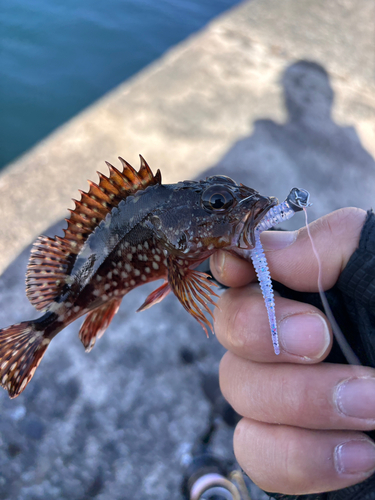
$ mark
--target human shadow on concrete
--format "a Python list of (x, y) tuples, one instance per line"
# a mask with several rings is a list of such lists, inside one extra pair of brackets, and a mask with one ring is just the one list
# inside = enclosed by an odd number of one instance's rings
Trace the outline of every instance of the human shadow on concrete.
[(339, 126), (332, 118), (332, 109), (334, 101), (334, 94), (327, 71), (320, 65), (314, 62), (302, 60), (288, 66), (281, 78), (288, 121), (282, 124), (266, 118), (255, 121), (252, 135), (238, 141), (213, 168), (204, 174), (220, 173), (234, 177), (238, 181), (255, 188), (265, 195), (275, 195), (283, 200), (291, 187), (296, 186), (307, 189), (311, 192), (313, 204), (312, 215), (316, 217), (340, 207), (353, 205), (364, 208), (370, 208), (375, 187), (375, 161), (362, 145), (354, 126)]

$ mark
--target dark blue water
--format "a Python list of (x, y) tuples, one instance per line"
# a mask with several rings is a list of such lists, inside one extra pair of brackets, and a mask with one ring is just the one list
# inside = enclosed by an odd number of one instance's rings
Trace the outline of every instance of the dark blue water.
[(44, 137), (54, 129), (112, 88), (135, 73), (193, 32), (201, 28), (211, 19), (239, 1), (233, 0), (1, 0), (0, 101), (0, 168), (14, 159)]

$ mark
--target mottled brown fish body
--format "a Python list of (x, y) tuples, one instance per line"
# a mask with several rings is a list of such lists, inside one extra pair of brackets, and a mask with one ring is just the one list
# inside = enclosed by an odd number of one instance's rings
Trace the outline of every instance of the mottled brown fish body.
[(141, 156), (141, 169), (137, 172), (122, 158), (123, 172), (108, 164), (109, 178), (99, 173), (100, 181), (98, 185), (91, 182), (89, 193), (81, 192), (81, 199), (72, 211), (64, 237), (39, 237), (33, 245), (26, 278), (26, 293), (32, 304), (45, 313), (40, 319), (28, 321), (0, 330), (0, 383), (9, 393), (10, 397), (17, 397), (30, 381), (51, 339), (71, 322), (83, 315), (87, 315), (79, 331), (79, 336), (87, 351), (91, 350), (97, 340), (104, 332), (116, 313), (125, 294), (139, 285), (161, 279), (164, 283), (147, 297), (139, 311), (160, 301), (172, 290), (184, 307), (202, 326), (207, 333), (207, 326), (213, 329), (205, 314), (212, 314), (207, 304), (213, 304), (211, 283), (207, 275), (193, 269), (217, 249), (250, 248), (254, 247), (254, 228), (271, 206), (277, 203), (276, 199), (262, 196), (255, 190), (236, 183), (228, 177), (214, 176), (198, 182), (187, 181), (172, 185), (162, 185), (160, 171), (154, 175)]

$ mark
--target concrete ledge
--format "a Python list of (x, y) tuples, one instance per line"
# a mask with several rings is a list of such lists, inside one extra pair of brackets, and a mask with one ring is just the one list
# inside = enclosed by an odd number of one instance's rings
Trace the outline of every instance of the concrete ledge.
[(336, 98), (333, 118), (337, 123), (354, 125), (365, 148), (375, 157), (374, 111), (375, 107), (374, 3), (365, 1), (359, 3), (352, 0), (341, 3), (335, 0), (310, 2), (306, 0), (256, 0), (243, 4), (213, 22), (204, 30), (170, 51), (162, 58), (97, 102), (66, 124), (5, 170), (0, 177), (0, 209), (3, 216), (0, 231), (0, 273), (22, 249), (48, 226), (66, 216), (70, 198), (78, 196), (77, 188), (86, 189), (86, 179), (96, 179), (95, 170), (106, 171), (104, 159), (116, 164), (119, 154), (137, 166), (139, 153), (145, 156), (153, 169), (160, 168), (167, 183), (195, 177), (218, 161), (237, 140), (252, 133), (254, 121), (263, 117), (280, 122), (286, 119), (280, 79), (285, 68), (298, 59), (313, 60), (323, 65), (330, 74)]

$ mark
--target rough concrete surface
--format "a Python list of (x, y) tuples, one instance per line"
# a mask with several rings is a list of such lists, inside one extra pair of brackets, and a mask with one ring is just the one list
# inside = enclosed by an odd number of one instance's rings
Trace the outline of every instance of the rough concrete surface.
[[(116, 164), (118, 154), (135, 163), (136, 154), (143, 153), (153, 169), (161, 168), (166, 182), (223, 172), (267, 194), (284, 198), (294, 185), (310, 190), (314, 205), (310, 210), (312, 219), (347, 204), (370, 208), (375, 190), (375, 111), (374, 2), (360, 1), (255, 0), (247, 2), (211, 23), (205, 30), (190, 39), (62, 127), (0, 175), (0, 210), (3, 215), (0, 233), (1, 270), (42, 231), (64, 216), (68, 200), (102, 167), (104, 158)], [(85, 354), (77, 336), (79, 324), (74, 323), (54, 339), (27, 390), (12, 402), (3, 390), (0, 395), (0, 499), (42, 500), (47, 499), (177, 499), (187, 457), (198, 437), (206, 432), (214, 406), (206, 380), (214, 380), (211, 391), (217, 390), (217, 368), (223, 350), (214, 337), (207, 341), (201, 329), (172, 296), (142, 314), (133, 313), (153, 288), (147, 285), (128, 294), (106, 333), (90, 354)], [(24, 276), (28, 255), (28, 248), (7, 268), (0, 280), (0, 326), (6, 326), (37, 315), (24, 295)], [(232, 460), (232, 428), (219, 419), (213, 443), (214, 452), (225, 459)], [(304, 224), (297, 217), (294, 226)]]

